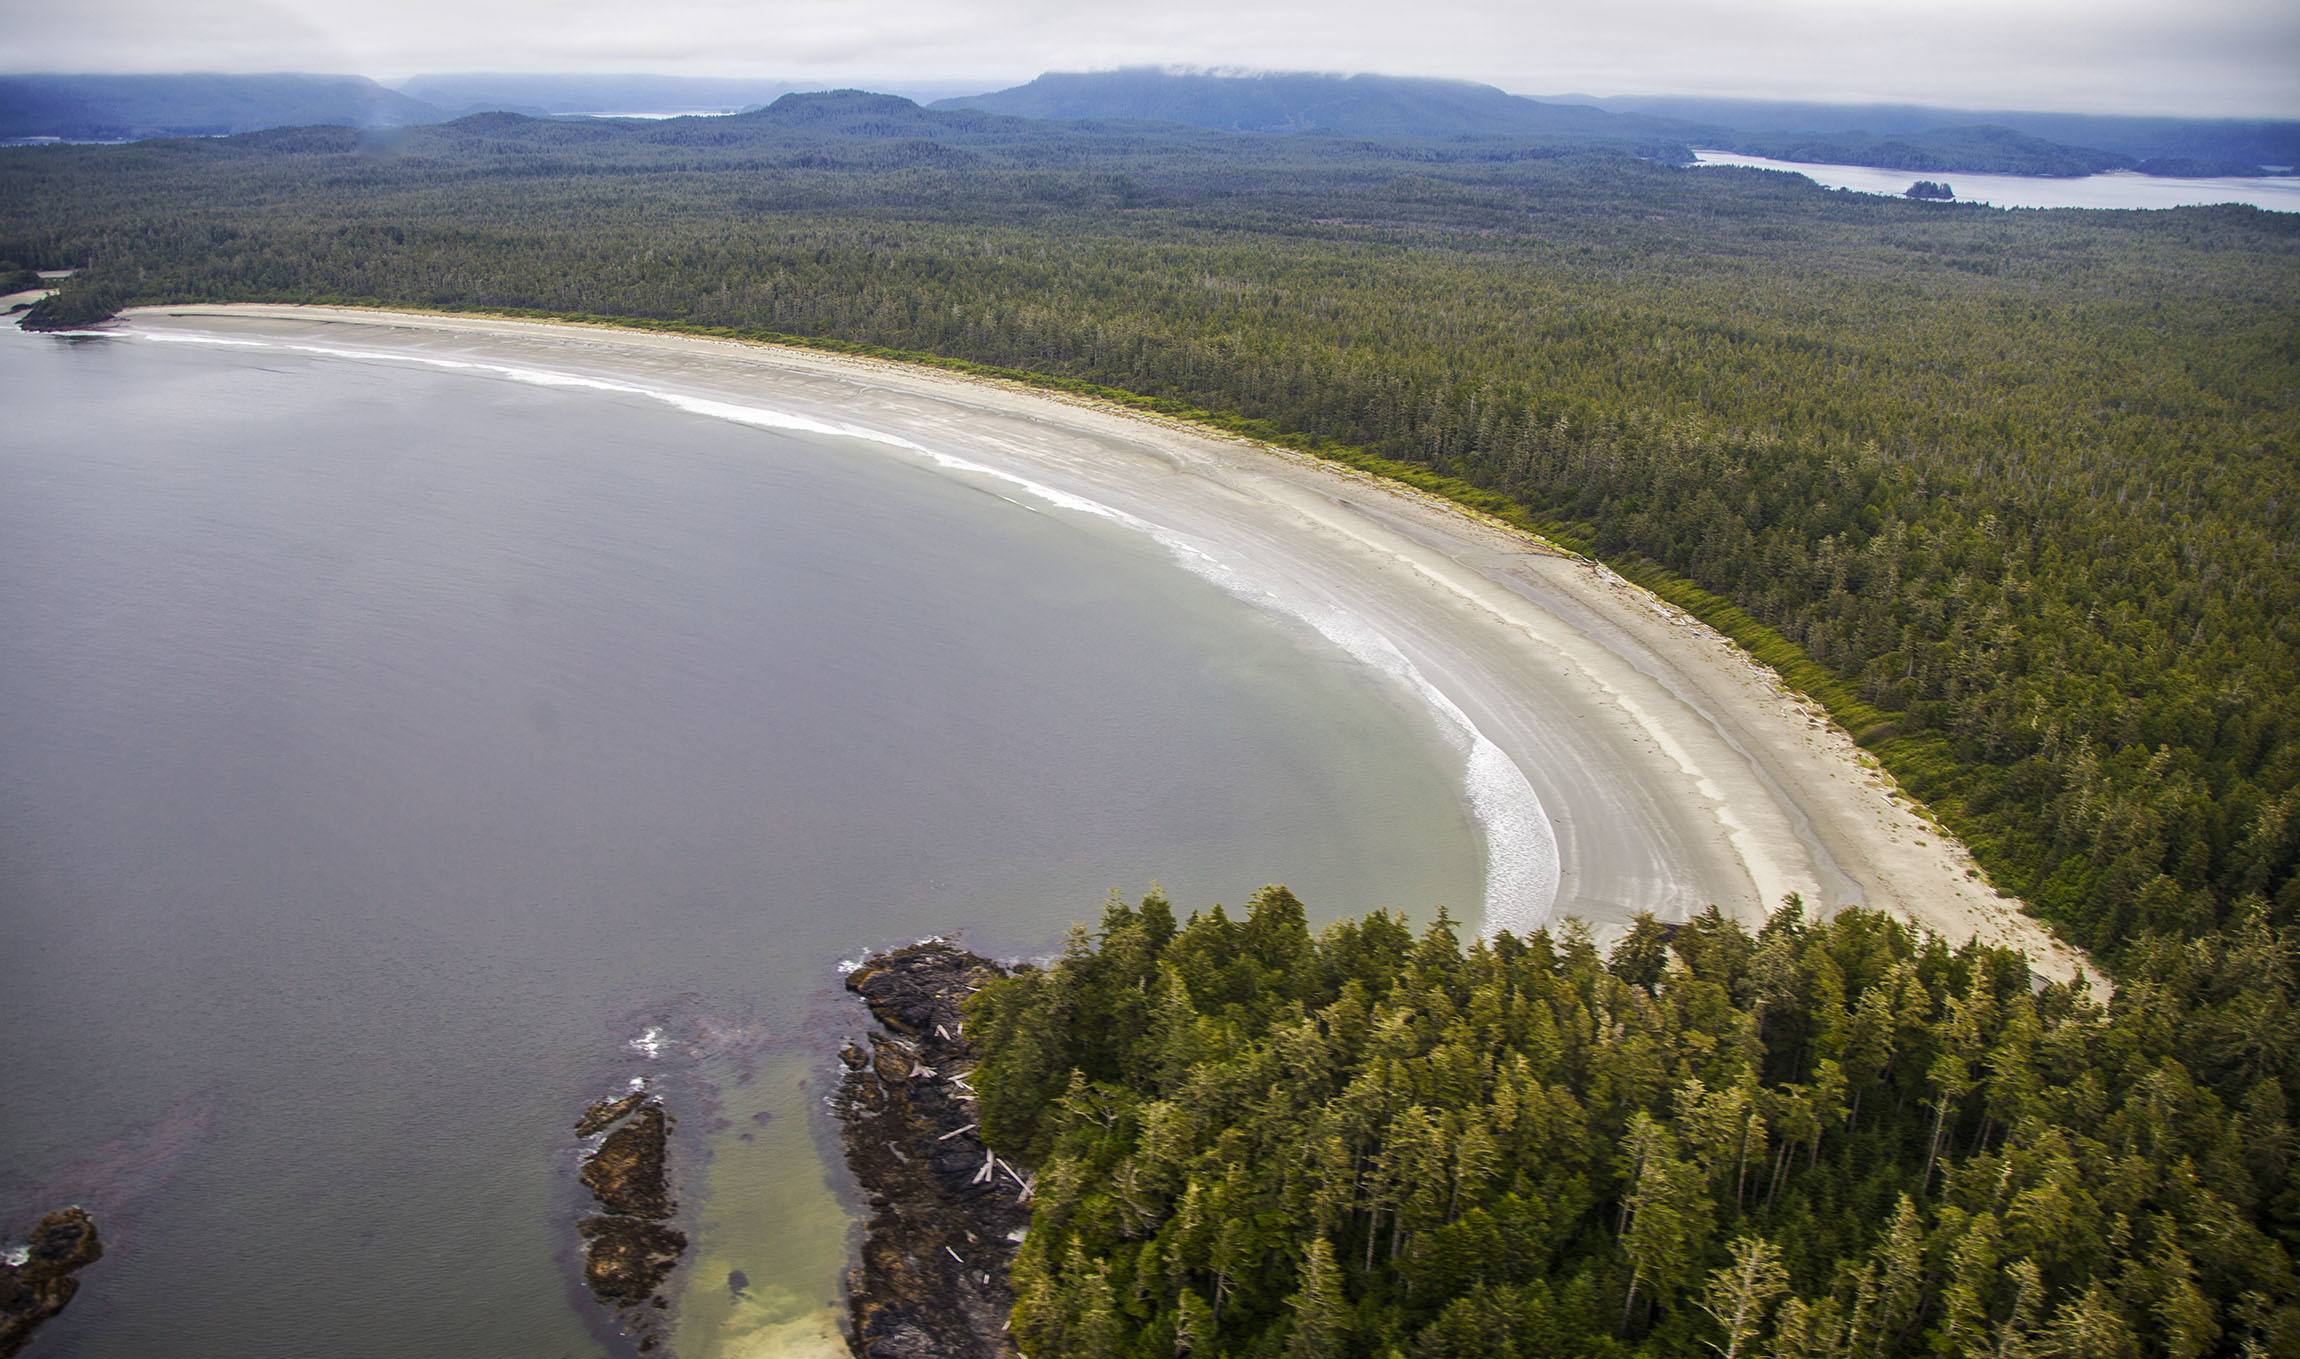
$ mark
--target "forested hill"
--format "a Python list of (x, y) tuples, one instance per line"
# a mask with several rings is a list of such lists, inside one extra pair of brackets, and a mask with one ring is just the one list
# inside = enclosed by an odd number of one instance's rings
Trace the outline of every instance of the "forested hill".
[(1377, 138), (1570, 137), (1644, 152), (1682, 163), (1687, 158), (1678, 129), (1641, 116), (1612, 114), (1584, 105), (1540, 102), (1472, 82), (1423, 78), (1288, 72), (1231, 74), (1140, 68), (1088, 73), (1051, 73), (1009, 90), (936, 102), (937, 109), (969, 109), (1041, 119), (1157, 121), (1224, 131), (1319, 134)]
[(391, 127), (438, 121), (446, 115), (433, 106), (360, 77), (321, 75), (0, 75), (0, 138), (51, 137), (90, 140), (110, 140), (173, 136), (211, 136), (287, 126), (322, 124), (369, 127)]
[(689, 77), (504, 73), (454, 73), (415, 76), (396, 83), (400, 92), (450, 114), (512, 111), (534, 115), (629, 112), (726, 112), (764, 105), (802, 87), (786, 81)]
[(1688, 124), (1727, 129), (1752, 143), (1775, 138), (1833, 139), (1846, 136), (1904, 139), (1958, 129), (1997, 128), (2064, 147), (2092, 148), (2125, 158), (2130, 163), (2181, 161), (2300, 167), (2300, 120), (2204, 118), (1955, 109), (1893, 104), (1840, 104), (1667, 96), (1560, 96), (1557, 100)]
[(325, 127), (218, 140), (0, 151), (0, 261), (87, 268), (49, 308), (62, 321), (137, 300), (331, 300), (584, 314), (907, 350), (1116, 389), (1426, 481), (1587, 547), (1720, 625), (1817, 698), (1970, 843), (1995, 880), (2110, 962), (2148, 935), (2201, 939), (2255, 908), (2286, 928), (2299, 919), (2300, 465), (2300, 219), (2235, 207), (2155, 213), (2010, 212), (1829, 194), (1783, 175), (1677, 168), (1557, 142), (1438, 143), (1249, 136), (1137, 123), (1088, 126), (929, 110), (896, 98), (792, 95), (755, 114), (654, 124), (560, 123), (496, 114), (381, 136)]
[[(1736, 134), (1729, 149), (1745, 154), (1806, 163), (1849, 164), (1917, 171), (1960, 171), (2070, 177), (2137, 168), (2135, 160), (2116, 153), (2059, 144), (1999, 126), (1982, 125), (1883, 135), (1864, 132)], [(2209, 172), (2248, 175), (2260, 173), (2256, 164), (2228, 164)]]
[(1028, 969), (973, 996), (964, 1030), (984, 1059), (969, 1075), (989, 1145), (1036, 1169), (1032, 1224), (1015, 1267), (1014, 1331), (1024, 1352), (1076, 1359), (1556, 1359), (1566, 1357), (2169, 1359), (2300, 1354), (2300, 1210), (2287, 1091), (2300, 1081), (2300, 1031), (2288, 1009), (2266, 1023), (2250, 998), (2291, 992), (2292, 953), (2255, 914), (2212, 950), (2167, 949), (2136, 958), (2113, 1011), (2057, 985), (2035, 992), (2019, 955), (1921, 937), (1868, 911), (1814, 923), (1792, 904), (1753, 933), (1708, 913), (1672, 933), (1645, 920), (1605, 959), (1578, 928), (1463, 945), (1443, 917), (1418, 936), (1383, 913), (1310, 934), (1300, 902), (1273, 887), (1236, 920), (1217, 907), (1180, 925), (1165, 900), (1116, 901), (1045, 970)]

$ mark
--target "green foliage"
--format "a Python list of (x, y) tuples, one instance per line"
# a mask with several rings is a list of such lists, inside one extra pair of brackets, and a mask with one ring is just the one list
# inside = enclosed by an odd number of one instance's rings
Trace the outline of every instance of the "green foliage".
[(70, 330), (92, 325), (112, 319), (124, 303), (120, 290), (102, 282), (75, 281), (33, 303), (25, 314), (20, 325), (29, 330)]
[(1163, 900), (1108, 907), (1098, 934), (973, 998), (982, 1122), (1002, 1151), (1038, 1161), (1033, 1226), (1016, 1266), (1015, 1331), (1027, 1353), (1441, 1359), (1468, 1355), (2059, 1356), (2291, 1353), (2300, 1342), (2299, 1216), (2289, 1180), (2293, 1136), (2282, 1091), (2300, 1076), (2300, 1023), (2288, 998), (2300, 935), (2253, 911), (2217, 944), (2165, 945), (2135, 959), (2115, 1000), (2033, 980), (2018, 954), (1920, 936), (1881, 914), (1853, 910), (1814, 925), (1791, 903), (1754, 935), (1708, 911), (1658, 946), (1601, 957), (1580, 927), (1462, 944), (1443, 917), (1417, 937), (1386, 913), (1308, 933), (1299, 901), (1270, 887), (1238, 919), (1216, 907), (1176, 929)]

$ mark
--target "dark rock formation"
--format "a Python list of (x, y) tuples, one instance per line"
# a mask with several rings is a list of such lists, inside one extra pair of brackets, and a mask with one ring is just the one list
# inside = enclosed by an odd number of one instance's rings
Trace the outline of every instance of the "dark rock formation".
[(627, 1117), (648, 1099), (645, 1090), (635, 1090), (620, 1098), (603, 1098), (589, 1107), (574, 1127), (579, 1138), (595, 1136)]
[(661, 1223), (622, 1215), (601, 1215), (583, 1219), (577, 1226), (586, 1241), (585, 1281), (600, 1299), (631, 1307), (649, 1301), (677, 1263), (688, 1242), (683, 1233)]
[(0, 1359), (18, 1354), (28, 1342), (35, 1328), (61, 1311), (77, 1292), (80, 1281), (72, 1275), (101, 1257), (103, 1250), (93, 1219), (81, 1208), (72, 1207), (44, 1215), (29, 1234), (24, 1259), (19, 1263), (0, 1260)]
[(1013, 1300), (1007, 1272), (1028, 1221), (1028, 1172), (993, 1157), (974, 1133), (973, 1096), (964, 1083), (975, 1055), (963, 1038), (963, 999), (1002, 972), (994, 964), (942, 940), (874, 956), (846, 980), (890, 1033), (871, 1035), (872, 1052), (850, 1043), (840, 1053), (845, 1069), (837, 1102), (848, 1162), (870, 1205), (860, 1265), (850, 1274), (851, 1343), (862, 1359), (1002, 1359), (1015, 1353), (1004, 1328)]
[(585, 1242), (584, 1278), (597, 1298), (623, 1309), (624, 1323), (643, 1353), (660, 1344), (655, 1328), (658, 1313), (668, 1304), (658, 1291), (688, 1246), (686, 1235), (663, 1222), (673, 1211), (668, 1175), (669, 1119), (659, 1101), (643, 1090), (592, 1104), (575, 1126), (579, 1136), (607, 1135), (583, 1158), (579, 1177), (603, 1211), (579, 1221), (578, 1230)]
[(667, 1218), (671, 1209), (667, 1175), (668, 1122), (660, 1103), (649, 1101), (642, 1104), (585, 1159), (580, 1174), (583, 1182), (607, 1213), (651, 1219)]

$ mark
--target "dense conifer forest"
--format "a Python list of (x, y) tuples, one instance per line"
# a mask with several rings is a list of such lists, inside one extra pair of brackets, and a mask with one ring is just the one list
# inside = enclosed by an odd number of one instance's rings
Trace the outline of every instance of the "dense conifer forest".
[(1812, 923), (1792, 901), (1754, 934), (1710, 912), (1671, 932), (1646, 917), (1606, 960), (1579, 928), (1463, 944), (1443, 917), (1418, 935), (1386, 913), (1309, 932), (1301, 903), (1271, 887), (1236, 920), (1217, 908), (1180, 925), (1164, 899), (1110, 903), (1095, 937), (1080, 930), (1060, 959), (990, 986), (969, 1005), (983, 1131), (995, 1146), (1038, 1164), (1032, 1226), (1017, 1264), (1014, 1324), (1024, 1352), (1087, 1359), (1229, 1356), (1448, 1359), (1715, 1354), (1750, 1359), (1973, 1355), (2092, 1359), (2300, 1353), (2299, 1207), (2285, 1094), (2297, 1075), (2288, 1017), (2267, 1016), (2292, 983), (2290, 950), (2257, 910), (2209, 944), (2158, 943), (2132, 956), (2115, 1006), (2056, 984), (2037, 992), (2019, 955), (1925, 937), (1867, 910)]
[(1033, 122), (836, 94), (790, 98), (759, 114), (658, 124), (552, 123), (496, 114), (391, 134), (300, 128), (214, 141), (0, 151), (0, 258), (84, 270), (44, 312), (78, 322), (138, 301), (330, 301), (567, 316), (899, 352), (1093, 390), (1414, 479), (1596, 554), (1719, 626), (1818, 699), (1973, 848), (1992, 877), (2117, 974), (2114, 999), (2031, 991), (2017, 959), (1916, 939), (1876, 917), (1639, 932), (1608, 963), (1573, 933), (1470, 947), (1376, 918), (1311, 941), (1284, 898), (1174, 934), (1159, 909), (1112, 913), (1100, 942), (987, 1002), (1001, 1143), (1051, 1160), (1020, 1325), (1090, 1355), (1114, 1323), (1143, 1353), (1402, 1354), (1602, 1352), (2176, 1354), (2300, 1353), (2290, 1271), (2295, 948), (2300, 948), (2300, 220), (2246, 208), (2040, 213), (1827, 193), (1785, 174), (1672, 167), (1620, 150), (1533, 141), (1383, 142)]
[[(2136, 168), (2132, 158), (2089, 148), (2062, 145), (1999, 126), (1938, 127), (1915, 133), (1881, 136), (1858, 132), (1742, 135), (1733, 139), (1731, 149), (1745, 154), (1810, 163), (1854, 164), (1919, 171), (1954, 171), (2051, 176), (2077, 176)], [(2262, 173), (2258, 165), (2235, 164), (2216, 168), (2215, 173), (2250, 175)]]

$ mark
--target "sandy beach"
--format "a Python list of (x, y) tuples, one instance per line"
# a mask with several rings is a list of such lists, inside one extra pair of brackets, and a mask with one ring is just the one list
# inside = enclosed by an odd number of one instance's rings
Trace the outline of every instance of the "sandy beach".
[(599, 388), (625, 399), (669, 399), (700, 415), (858, 435), (858, 453), (918, 458), (1038, 513), (1099, 513), (1155, 536), (1183, 565), (1303, 622), (1407, 687), (1458, 733), (1469, 793), (1492, 844), (1485, 924), (1520, 928), (1577, 915), (1608, 939), (1639, 909), (1677, 920), (1711, 903), (1752, 924), (1792, 891), (1823, 910), (1854, 903), (1898, 912), (1959, 942), (1971, 936), (2026, 951), (2046, 975), (2072, 977), (2083, 961), (1983, 881), (1967, 853), (1917, 809), (1824, 714), (1719, 634), (1600, 567), (1434, 498), (1308, 457), (1031, 389), (893, 363), (728, 341), (508, 320), (285, 306), (189, 306), (136, 310), (117, 329), (143, 341), (251, 343), (472, 370), (475, 377)]

